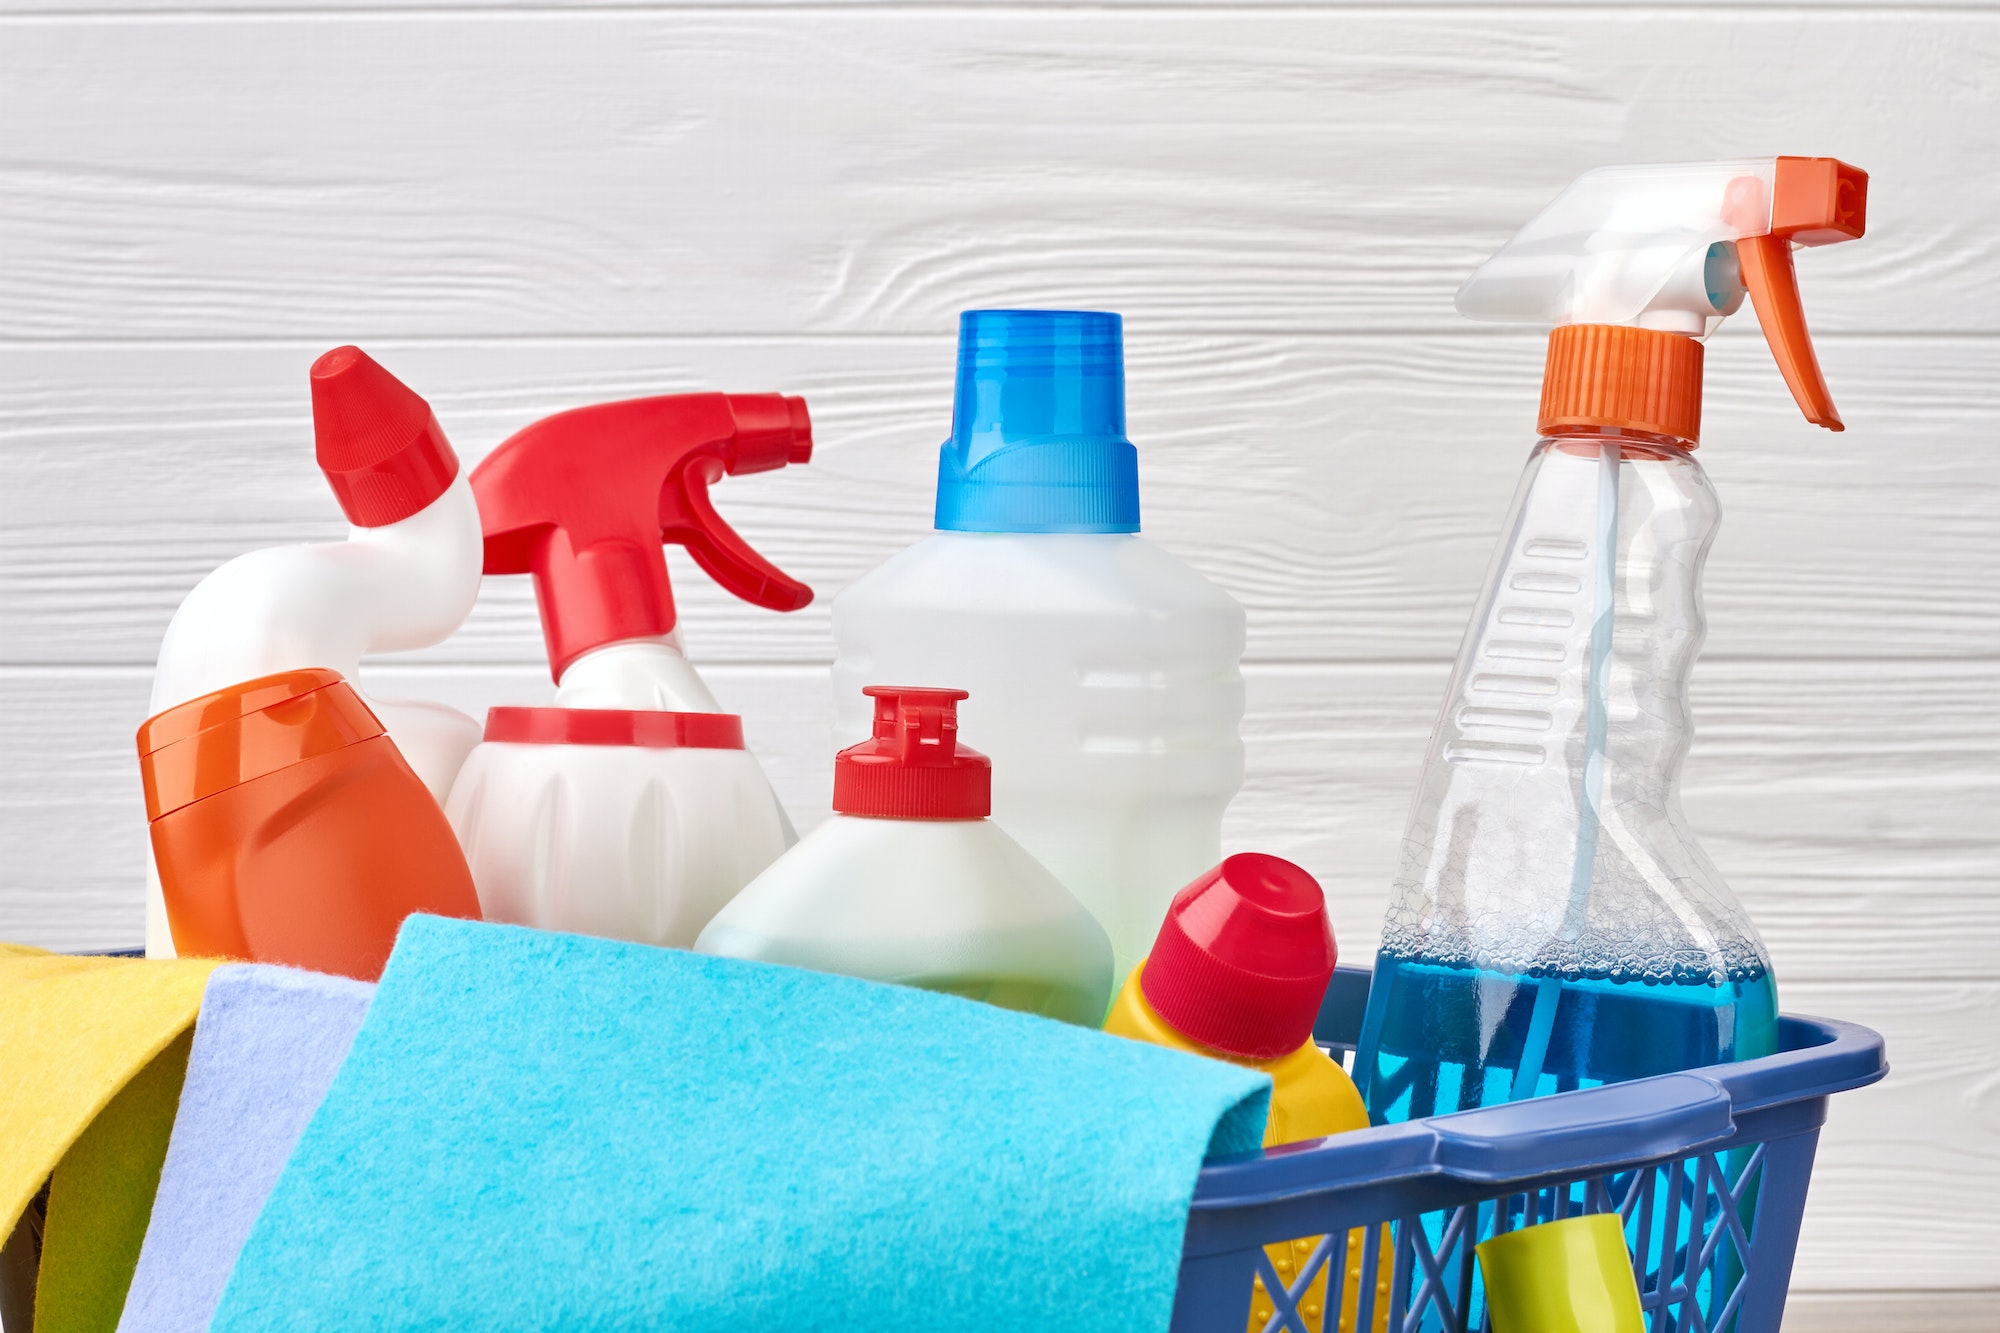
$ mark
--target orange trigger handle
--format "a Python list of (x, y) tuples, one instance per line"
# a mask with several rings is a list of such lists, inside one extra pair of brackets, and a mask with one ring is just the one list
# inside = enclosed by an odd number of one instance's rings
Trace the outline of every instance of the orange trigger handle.
[(1769, 233), (1737, 241), (1742, 278), (1777, 366), (1808, 421), (1836, 432), (1845, 427), (1832, 401), (1806, 323), (1792, 255), (1792, 246), (1818, 246), (1857, 238), (1864, 234), (1868, 174), (1832, 158), (1778, 157), (1776, 163)]

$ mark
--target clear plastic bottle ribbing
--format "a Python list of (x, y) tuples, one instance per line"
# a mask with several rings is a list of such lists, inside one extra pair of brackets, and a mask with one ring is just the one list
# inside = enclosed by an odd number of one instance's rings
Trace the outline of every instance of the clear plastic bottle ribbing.
[(1378, 1124), (1768, 1053), (1775, 1047), (1776, 1007), (1769, 958), (1754, 926), (1688, 828), (1680, 809), (1677, 780), (1692, 734), (1686, 686), (1705, 632), (1699, 577), (1720, 516), (1714, 490), (1690, 451), (1671, 444), (1612, 434), (1541, 440), (1529, 461), (1452, 676), (1408, 824), (1355, 1069)]

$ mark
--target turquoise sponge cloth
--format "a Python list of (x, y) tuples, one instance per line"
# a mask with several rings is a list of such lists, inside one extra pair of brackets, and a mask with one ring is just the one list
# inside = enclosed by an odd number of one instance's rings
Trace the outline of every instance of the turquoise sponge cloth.
[(214, 1328), (571, 1328), (983, 1330), (1163, 1330), (1169, 1321), (1188, 1204), (1203, 1157), (1254, 1150), (1261, 1141), (1270, 1083), (1261, 1074), (955, 998), (792, 969), (510, 927), (414, 916), (404, 929), (351, 1051), (256, 1222), (225, 1292)]

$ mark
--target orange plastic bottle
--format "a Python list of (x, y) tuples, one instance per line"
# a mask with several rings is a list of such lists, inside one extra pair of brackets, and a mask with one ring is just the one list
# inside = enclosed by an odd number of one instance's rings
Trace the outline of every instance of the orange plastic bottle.
[(477, 897), (463, 857), (441, 809), (355, 691), (335, 670), (307, 669), (260, 677), (167, 709), (140, 726), (137, 739), (150, 831), (177, 953), (280, 963), (372, 980), (379, 976), (402, 920), (413, 911), (478, 918)]
[[(1286, 860), (1261, 853), (1233, 855), (1176, 894), (1151, 953), (1129, 974), (1103, 1027), (1106, 1032), (1262, 1070), (1274, 1081), (1265, 1147), (1366, 1128), (1369, 1123), (1361, 1097), (1345, 1070), (1312, 1041), (1312, 1027), (1335, 967), (1336, 949), (1320, 886), (1307, 872)], [(1365, 1232), (1358, 1228), (1348, 1237), (1339, 1333), (1354, 1333)], [(1291, 1287), (1321, 1239), (1309, 1237), (1269, 1245), (1265, 1250), (1280, 1278)], [(1374, 1328), (1386, 1331), (1393, 1254), (1390, 1234), (1384, 1229), (1378, 1261)], [(1327, 1272), (1322, 1266), (1296, 1303), (1310, 1333), (1323, 1329)], [(1249, 1329), (1263, 1330), (1276, 1312), (1260, 1278), (1252, 1294)]]

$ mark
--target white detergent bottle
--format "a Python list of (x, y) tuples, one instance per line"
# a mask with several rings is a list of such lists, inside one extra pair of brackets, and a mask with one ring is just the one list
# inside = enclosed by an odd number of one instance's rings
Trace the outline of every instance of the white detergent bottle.
[[(329, 668), (355, 684), (363, 654), (410, 650), (442, 642), (464, 622), (477, 598), (482, 560), (480, 521), (471, 487), (427, 402), (356, 347), (344, 346), (321, 355), (309, 371), (318, 462), (352, 526), (347, 540), (262, 549), (234, 558), (205, 577), (179, 606), (164, 636), (154, 676), (149, 715), (255, 678), (307, 668)], [(440, 703), (364, 699), (423, 784), (442, 802), (479, 734), (477, 721)], [(152, 958), (174, 954), (160, 882), (149, 858), (146, 947)]]
[(986, 757), (957, 743), (957, 705), (965, 690), (870, 686), (865, 692), (875, 707), (872, 738), (835, 756), (833, 814), (767, 869), (710, 922), (695, 945), (701, 952), (795, 966), (940, 991), (1083, 1025), (1098, 1026), (1109, 1002), (1113, 977), (1110, 944), (1094, 918), (1054, 876), (989, 817), (993, 765)]
[(532, 574), (557, 696), (555, 708), (495, 708), (446, 805), (466, 856), (486, 919), (685, 948), (720, 907), (795, 841), (795, 833), (760, 766), (744, 747), (740, 718), (725, 714), (682, 653), (662, 543), (680, 543), (722, 586), (751, 603), (783, 612), (807, 605), (812, 591), (769, 565), (715, 514), (706, 487), (720, 477), (808, 462), (812, 439), (804, 402), (794, 397), (709, 393), (648, 398), (575, 409), (537, 422), (504, 442), (474, 471), (490, 574)]
[(1109, 312), (968, 311), (961, 316), (953, 432), (941, 449), (934, 533), (850, 585), (834, 602), (836, 735), (845, 744), (869, 734), (861, 687), (872, 681), (923, 680), (970, 691), (963, 720), (994, 758), (993, 816), (1089, 908), (1108, 932), (1121, 975), (1146, 954), (1177, 890), (1221, 859), (1221, 819), (1243, 776), (1243, 611), (1225, 591), (1139, 534), (1137, 452), (1126, 438), (1121, 320)]

